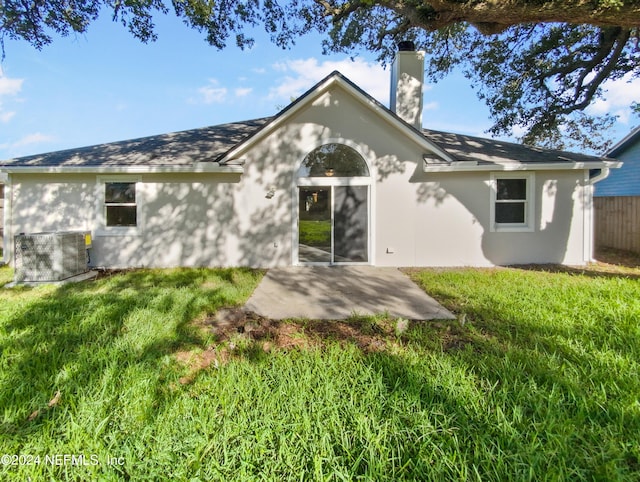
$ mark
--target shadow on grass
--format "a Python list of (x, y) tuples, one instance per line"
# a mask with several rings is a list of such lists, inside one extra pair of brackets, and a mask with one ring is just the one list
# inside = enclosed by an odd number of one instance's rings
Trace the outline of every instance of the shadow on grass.
[[(390, 320), (357, 317), (346, 322), (287, 321), (275, 322), (250, 320), (253, 329), (231, 356), (260, 367), (269, 381), (273, 351), (287, 351), (299, 362), (301, 353), (309, 353), (308, 358), (320, 355), (328, 371), (335, 371), (335, 347), (340, 346), (342, 353), (359, 353), (355, 358), (346, 358), (345, 374), (327, 384), (324, 374), (318, 374), (317, 391), (298, 395), (326, 411), (322, 394), (341, 386), (341, 396), (348, 399), (358, 396), (365, 383), (380, 384), (375, 402), (361, 415), (367, 418), (369, 427), (385, 427), (366, 436), (356, 430), (343, 433), (349, 441), (349, 451), (344, 451), (338, 438), (332, 445), (334, 460), (349, 461), (349, 478), (368, 477), (372, 466), (379, 466), (379, 474), (388, 473), (389, 467), (382, 462), (390, 447), (400, 447), (393, 454), (394, 480), (437, 477), (446, 480), (492, 479), (530, 480), (541, 474), (551, 479), (613, 480), (639, 472), (638, 457), (633, 441), (640, 424), (632, 402), (638, 387), (634, 373), (613, 372), (605, 359), (596, 359), (598, 350), (583, 350), (570, 346), (574, 333), (526, 325), (520, 328), (497, 306), (478, 313), (467, 309), (467, 323), (439, 322), (415, 323), (398, 338)], [(343, 408), (341, 423), (350, 426), (354, 414)], [(277, 397), (283, 381), (269, 385), (268, 392)], [(330, 432), (325, 434), (322, 421), (316, 428), (330, 438)], [(261, 347), (268, 340), (271, 348), (266, 351)], [(368, 455), (351, 459), (354, 453)], [(290, 343), (293, 335), (299, 342)]]
[(587, 276), (594, 278), (619, 278), (640, 279), (640, 254), (611, 248), (599, 248), (595, 254), (596, 262), (585, 266), (545, 265), (514, 265), (513, 268), (518, 269), (555, 273), (562, 273)]
[(577, 267), (562, 265), (543, 265), (536, 264), (532, 265), (513, 265), (509, 268), (531, 271), (535, 271), (551, 273), (561, 273), (574, 275), (585, 276), (592, 278), (619, 278), (640, 279), (640, 268), (633, 268), (629, 270), (623, 270), (612, 267), (608, 269), (599, 264), (593, 265), (588, 265), (584, 267), (576, 266)]
[[(100, 272), (98, 279), (110, 279), (113, 290), (130, 288), (138, 290), (143, 290), (149, 288), (172, 288), (197, 287), (201, 283), (207, 282), (207, 275), (213, 271), (206, 268), (175, 268), (177, 269), (159, 270), (132, 269), (126, 270), (108, 270)], [(240, 278), (253, 275), (262, 271), (249, 268), (219, 268), (214, 270), (217, 281), (233, 284), (238, 282)]]
[[(421, 348), (431, 351), (439, 344), (446, 360), (474, 378), (479, 386), (493, 387), (490, 391), (499, 394), (498, 400), (490, 393), (490, 409), (520, 411), (524, 421), (519, 429), (523, 436), (556, 437), (558, 442), (564, 444), (564, 458), (578, 460), (583, 476), (610, 480), (619, 479), (620, 473), (640, 473), (640, 452), (633, 444), (634, 432), (640, 432), (640, 413), (636, 410), (640, 385), (636, 375), (640, 356), (640, 301), (640, 286), (637, 282), (638, 274), (585, 273), (581, 269), (538, 267), (519, 269), (429, 271), (414, 272), (413, 277), (428, 293), (457, 315), (459, 323), (435, 323), (414, 327), (410, 340)], [(566, 463), (563, 459), (553, 456), (556, 463)], [(526, 422), (538, 428), (527, 427)]]
[[(203, 334), (191, 321), (202, 313), (243, 302), (248, 294), (233, 285), (234, 281), (250, 293), (260, 274), (251, 270), (177, 270), (139, 270), (118, 274), (106, 273), (100, 280), (89, 283), (64, 285), (32, 302), (19, 305), (0, 328), (0, 405), (6, 415), (2, 431), (8, 434), (32, 433), (40, 421), (52, 415), (53, 409), (47, 406), (57, 390), (61, 392), (60, 406), (65, 406), (68, 398), (97, 390), (99, 386), (108, 386), (110, 391), (116, 391), (124, 371), (135, 366), (149, 375), (138, 382), (155, 382), (156, 386), (148, 388), (160, 394), (167, 391), (158, 385), (162, 376), (162, 363), (166, 356), (182, 346), (202, 346)], [(104, 380), (107, 373), (112, 373), (110, 380)], [(153, 405), (160, 409), (162, 403)]]
[[(574, 292), (585, 296), (555, 300), (551, 293), (564, 289), (561, 281), (538, 287), (543, 280), (539, 273), (501, 270), (493, 277), (466, 274), (450, 283), (428, 273), (421, 282), (425, 290), (458, 314), (460, 321), (416, 323), (398, 334), (395, 320), (357, 316), (345, 323), (304, 321), (278, 322), (239, 318), (229, 334), (244, 335), (247, 342), (236, 349), (237, 357), (261, 369), (241, 388), (260, 397), (275, 397), (289, 381), (267, 371), (282, 357), (272, 352), (283, 349), (319, 353), (318, 369), (309, 376), (319, 380), (308, 393), (297, 394), (311, 413), (331, 389), (338, 390), (335, 403), (354, 397), (366, 383), (382, 383), (376, 403), (362, 408), (362, 413), (340, 412), (340, 423), (353, 431), (336, 435), (331, 447), (336, 457), (322, 456), (329, 468), (341, 459), (348, 468), (348, 478), (368, 478), (375, 463), (389, 479), (441, 478), (446, 479), (531, 480), (537, 475), (551, 479), (620, 480), (638, 475), (637, 435), (640, 431), (637, 398), (640, 388), (633, 369), (640, 353), (636, 311), (610, 302), (618, 312), (604, 310), (587, 319), (597, 307), (599, 292), (582, 283)], [(130, 395), (132, 379), (151, 402), (142, 404), (139, 423), (126, 425), (128, 429), (154, 425), (157, 414), (182, 393), (167, 389), (181, 374), (166, 374), (166, 356), (181, 346), (203, 347), (203, 339), (192, 319), (244, 301), (229, 291), (241, 284), (254, 286), (259, 274), (250, 270), (173, 270), (164, 272), (140, 270), (82, 285), (65, 286), (8, 314), (1, 336), (0, 405), (5, 411), (4, 434), (22, 439), (45, 430), (42, 422), (79, 416), (67, 399), (84, 395), (107, 398), (102, 410), (118, 410), (123, 419), (137, 401)], [(637, 295), (629, 279), (612, 287), (622, 298)], [(213, 389), (205, 376), (204, 383), (183, 390), (203, 389), (202, 404)], [(372, 432), (364, 435), (353, 421), (361, 416)], [(63, 394), (57, 407), (46, 407), (58, 389)], [(319, 371), (332, 370), (336, 379), (325, 380)], [(297, 367), (309, 362), (305, 357), (294, 356)], [(342, 353), (330, 349), (338, 344), (349, 346)], [(353, 379), (340, 372), (343, 360)], [(330, 353), (335, 366), (324, 366)], [(251, 413), (260, 421), (261, 406)], [(523, 300), (529, 289), (538, 295)], [(595, 297), (595, 306), (580, 306)], [(292, 364), (279, 365), (293, 373)], [(39, 409), (40, 413), (30, 420), (30, 414)], [(339, 444), (349, 442), (349, 452)], [(275, 445), (282, 434), (274, 433)], [(262, 343), (272, 342), (268, 351)]]

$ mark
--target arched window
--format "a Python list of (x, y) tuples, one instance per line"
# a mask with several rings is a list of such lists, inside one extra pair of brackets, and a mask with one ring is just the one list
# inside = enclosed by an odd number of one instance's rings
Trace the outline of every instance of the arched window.
[(301, 177), (360, 177), (369, 176), (369, 171), (366, 163), (357, 151), (350, 147), (342, 144), (334, 143), (329, 143), (321, 146), (310, 152), (305, 158), (302, 164), (300, 173)]

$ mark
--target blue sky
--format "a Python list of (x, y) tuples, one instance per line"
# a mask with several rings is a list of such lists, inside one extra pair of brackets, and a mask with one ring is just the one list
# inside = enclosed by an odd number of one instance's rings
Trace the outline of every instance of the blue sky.
[[(373, 55), (360, 52), (353, 62), (347, 55), (322, 56), (319, 36), (301, 38), (291, 50), (282, 50), (270, 43), (267, 36), (258, 34), (253, 49), (242, 51), (232, 45), (221, 51), (207, 45), (202, 34), (186, 26), (172, 15), (156, 18), (158, 41), (144, 44), (133, 38), (128, 31), (105, 16), (90, 26), (86, 34), (55, 38), (53, 43), (39, 51), (24, 42), (6, 41), (6, 57), (0, 66), (0, 159), (146, 136), (272, 115), (333, 70), (338, 70), (383, 103), (388, 106), (389, 72), (376, 63)], [(466, 78), (454, 73), (437, 84), (425, 86), (423, 125), (428, 128), (482, 136), (491, 123), (486, 106), (477, 99)], [(620, 115), (620, 120), (611, 135), (614, 142), (625, 136), (639, 120), (630, 115), (629, 103), (640, 98), (640, 82), (628, 83), (623, 80), (610, 83), (607, 99), (591, 107), (596, 112), (612, 112)]]

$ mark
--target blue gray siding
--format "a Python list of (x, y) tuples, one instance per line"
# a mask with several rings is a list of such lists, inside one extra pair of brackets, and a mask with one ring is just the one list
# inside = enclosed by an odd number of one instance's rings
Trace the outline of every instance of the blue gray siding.
[(596, 184), (595, 193), (595, 197), (618, 196), (640, 196), (640, 138), (636, 142), (615, 156), (615, 158), (625, 163), (620, 169), (612, 169), (608, 177)]

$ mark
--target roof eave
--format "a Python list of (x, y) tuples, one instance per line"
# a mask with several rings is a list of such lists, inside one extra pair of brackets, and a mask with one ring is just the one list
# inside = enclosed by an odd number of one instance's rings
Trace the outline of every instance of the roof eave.
[(621, 140), (606, 152), (605, 156), (610, 157), (615, 157), (632, 145), (636, 141), (640, 140), (640, 126), (638, 126), (629, 133)]
[(136, 174), (191, 173), (206, 174), (204, 173), (219, 174), (242, 174), (244, 170), (243, 166), (236, 165), (222, 166), (212, 162), (199, 162), (191, 165), (173, 166), (169, 165), (147, 166), (127, 166), (121, 165), (99, 166), (0, 166), (0, 172), (11, 174), (85, 174)]
[(520, 162), (487, 164), (475, 164), (464, 162), (456, 162), (448, 164), (431, 164), (423, 163), (423, 171), (432, 173), (435, 172), (475, 172), (498, 171), (542, 171), (565, 170), (579, 170), (603, 168), (619, 168), (623, 163), (619, 161), (604, 161), (542, 163), (535, 162), (525, 163)]

